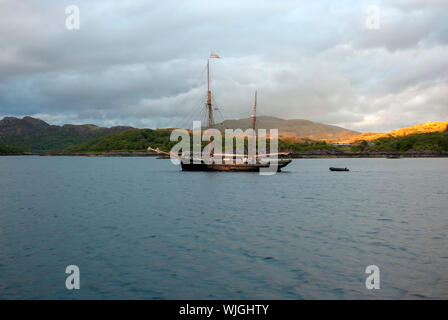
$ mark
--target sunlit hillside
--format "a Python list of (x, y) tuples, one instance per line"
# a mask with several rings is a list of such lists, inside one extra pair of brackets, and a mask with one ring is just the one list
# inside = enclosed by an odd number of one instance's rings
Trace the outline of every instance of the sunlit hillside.
[(448, 126), (448, 121), (431, 121), (426, 123), (416, 125), (391, 131), (386, 133), (364, 133), (350, 138), (345, 140), (340, 141), (340, 143), (352, 143), (363, 140), (367, 141), (371, 141), (383, 138), (387, 138), (404, 136), (412, 134), (424, 133), (437, 132), (441, 132), (446, 130)]

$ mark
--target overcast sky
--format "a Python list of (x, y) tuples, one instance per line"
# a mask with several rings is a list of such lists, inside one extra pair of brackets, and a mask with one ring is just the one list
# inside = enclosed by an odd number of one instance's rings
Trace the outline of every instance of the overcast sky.
[[(0, 0), (0, 116), (35, 116), (53, 124), (76, 123), (91, 123), (104, 126), (127, 125), (152, 128), (186, 126), (194, 119), (203, 115), (206, 92), (205, 65), (211, 50), (223, 57), (211, 61), (212, 88), (215, 102), (219, 110), (215, 112), (217, 119), (249, 117), (252, 113), (254, 89), (258, 89), (259, 101), (258, 113), (289, 119), (307, 119), (361, 131), (385, 131), (428, 121), (448, 119), (448, 0), (341, 1), (239, 0), (202, 1), (100, 0)], [(66, 6), (76, 4), (80, 10), (80, 30), (66, 29)], [(379, 8), (379, 29), (368, 29), (365, 22), (373, 13), (366, 9), (373, 4)]]

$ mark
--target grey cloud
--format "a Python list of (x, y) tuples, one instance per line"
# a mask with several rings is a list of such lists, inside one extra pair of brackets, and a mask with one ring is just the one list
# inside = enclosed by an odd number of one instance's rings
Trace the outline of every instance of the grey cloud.
[[(101, 125), (133, 125), (143, 127), (173, 127), (201, 115), (205, 94), (205, 60), (211, 49), (223, 56), (222, 60), (212, 62), (212, 83), (215, 101), (220, 110), (217, 114), (225, 118), (250, 116), (254, 90), (259, 89), (260, 113), (288, 118), (302, 118), (340, 125), (359, 130), (390, 129), (422, 119), (442, 120), (446, 118), (447, 60), (448, 23), (445, 18), (448, 8), (444, 1), (395, 1), (379, 3), (381, 11), (381, 30), (365, 30), (366, 7), (372, 2), (324, 1), (187, 1), (120, 1), (112, 4), (108, 1), (78, 1), (81, 11), (81, 30), (73, 32), (65, 29), (65, 7), (73, 1), (5, 0), (0, 5), (0, 115), (39, 115), (53, 123), (71, 122), (78, 123), (89, 122)], [(416, 108), (411, 95), (424, 95), (426, 113), (422, 116), (422, 105)]]

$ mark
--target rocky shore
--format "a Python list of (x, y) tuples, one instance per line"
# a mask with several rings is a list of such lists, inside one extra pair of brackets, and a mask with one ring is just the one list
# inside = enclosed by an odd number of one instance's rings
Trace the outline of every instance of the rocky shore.
[(337, 150), (331, 149), (329, 150), (313, 150), (301, 152), (295, 152), (291, 154), (292, 158), (389, 158), (417, 158), (440, 157), (448, 157), (448, 152), (440, 151), (423, 150), (417, 151), (410, 150), (410, 151), (402, 153), (398, 152), (376, 152), (372, 151), (356, 152), (344, 152)]
[(156, 157), (159, 155), (154, 152), (103, 152), (101, 153), (20, 153), (0, 154), (0, 156), (73, 156), (94, 157)]
[[(313, 150), (301, 152), (293, 152), (291, 155), (292, 158), (389, 158), (419, 158), (442, 157), (448, 157), (448, 152), (440, 151), (423, 150), (419, 151), (410, 151), (402, 153), (395, 152), (375, 152), (371, 151), (357, 152), (344, 152), (332, 149), (324, 149), (320, 150)], [(32, 153), (22, 153), (0, 154), (0, 156), (73, 156), (96, 157), (158, 157), (159, 155), (155, 152), (103, 152), (99, 153), (48, 153), (44, 154)]]

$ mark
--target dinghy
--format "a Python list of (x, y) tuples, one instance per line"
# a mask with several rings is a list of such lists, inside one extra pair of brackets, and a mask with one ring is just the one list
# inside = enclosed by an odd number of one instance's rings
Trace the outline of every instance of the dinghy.
[(331, 171), (350, 171), (347, 167), (343, 168), (331, 167), (328, 169)]

